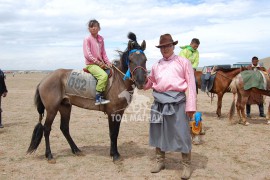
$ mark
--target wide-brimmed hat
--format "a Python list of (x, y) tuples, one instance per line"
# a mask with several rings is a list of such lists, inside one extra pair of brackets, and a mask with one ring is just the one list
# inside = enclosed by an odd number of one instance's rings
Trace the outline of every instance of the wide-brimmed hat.
[(175, 45), (179, 42), (177, 41), (173, 41), (173, 40), (170, 34), (163, 34), (165, 35), (161, 35), (160, 38), (159, 45), (155, 46), (158, 48), (163, 47), (161, 46), (165, 46), (171, 44)]

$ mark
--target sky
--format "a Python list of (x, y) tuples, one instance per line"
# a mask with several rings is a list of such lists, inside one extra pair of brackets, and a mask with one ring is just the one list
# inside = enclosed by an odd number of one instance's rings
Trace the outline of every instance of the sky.
[(198, 38), (201, 43), (198, 49), (200, 53), (200, 61), (199, 66), (222, 64), (232, 64), (236, 62), (249, 62), (254, 55), (262, 59), (270, 56), (270, 0), (201, 0), (197, 1), (187, 0), (119, 0), (115, 1), (109, 0), (20, 0), (0, 0), (0, 68), (4, 70), (54, 70), (59, 68), (76, 69), (81, 69), (85, 66), (82, 46), (84, 37), (89, 36), (87, 24), (90, 19), (97, 19), (100, 23), (101, 29), (99, 34), (104, 37), (107, 55), (111, 61), (119, 58), (116, 50), (125, 51), (128, 40), (127, 36), (128, 32), (135, 32), (139, 45), (144, 39), (146, 43), (147, 69), (151, 69), (152, 65), (161, 58), (161, 53), (155, 46), (159, 44), (160, 35), (167, 33), (171, 34), (174, 41), (178, 40), (174, 53), (179, 54), (180, 46), (189, 45), (192, 38)]

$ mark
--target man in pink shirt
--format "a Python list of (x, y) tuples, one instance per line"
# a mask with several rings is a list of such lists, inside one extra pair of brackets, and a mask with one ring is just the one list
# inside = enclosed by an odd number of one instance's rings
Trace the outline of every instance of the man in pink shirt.
[[(189, 122), (196, 110), (196, 92), (194, 72), (190, 61), (174, 54), (175, 45), (179, 42), (173, 40), (170, 34), (165, 34), (160, 36), (160, 44), (155, 47), (159, 48), (163, 58), (153, 65), (152, 69), (147, 82), (144, 87), (145, 90), (152, 88), (153, 90), (154, 102), (151, 108), (151, 114), (149, 142), (150, 145), (156, 148), (156, 160), (157, 162), (151, 172), (155, 173), (159, 172), (163, 169), (165, 169), (165, 152), (167, 151), (182, 152), (182, 161), (184, 168), (181, 178), (188, 179), (191, 175), (191, 148), (192, 146)], [(186, 93), (188, 97), (186, 99)]]
[(103, 70), (112, 66), (106, 54), (103, 37), (98, 34), (100, 30), (100, 26), (98, 21), (96, 20), (90, 20), (88, 24), (88, 29), (90, 33), (90, 36), (89, 36), (84, 39), (83, 46), (83, 51), (85, 59), (86, 68), (97, 80), (98, 81), (96, 87), (96, 101), (95, 105), (106, 104), (110, 102), (111, 101), (104, 99), (101, 94), (105, 91), (108, 79), (108, 74)]

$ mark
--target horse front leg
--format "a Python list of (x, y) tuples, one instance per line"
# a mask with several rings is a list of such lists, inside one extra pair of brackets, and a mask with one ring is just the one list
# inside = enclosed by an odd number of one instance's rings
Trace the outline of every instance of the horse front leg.
[(59, 109), (61, 116), (61, 121), (60, 128), (62, 132), (69, 144), (71, 148), (73, 154), (80, 155), (84, 155), (81, 152), (81, 151), (77, 146), (73, 140), (70, 134), (69, 127), (70, 117), (71, 109), (71, 105), (69, 104), (63, 104), (65, 105), (61, 105)]
[(222, 105), (222, 101), (224, 93), (222, 92), (217, 94), (218, 96), (217, 109), (216, 113), (219, 118), (221, 117), (221, 111)]
[(120, 160), (120, 155), (118, 151), (117, 142), (120, 126), (121, 121), (123, 113), (124, 112), (117, 112), (117, 114), (110, 114), (108, 115), (109, 127), (110, 136), (111, 144), (110, 151), (110, 155), (113, 159), (113, 161), (114, 161)]

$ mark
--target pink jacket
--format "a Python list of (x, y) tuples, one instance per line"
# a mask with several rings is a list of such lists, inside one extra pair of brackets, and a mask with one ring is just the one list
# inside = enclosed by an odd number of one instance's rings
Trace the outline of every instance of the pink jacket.
[(111, 63), (110, 62), (106, 54), (105, 48), (104, 45), (104, 40), (102, 36), (98, 35), (97, 34), (97, 38), (94, 38), (90, 33), (90, 36), (89, 36), (84, 39), (83, 46), (83, 51), (85, 59), (85, 64), (87, 65), (96, 64), (96, 61), (101, 61), (103, 60), (105, 64)]
[(152, 88), (159, 92), (173, 91), (186, 92), (187, 90), (186, 107), (186, 112), (192, 111), (196, 111), (196, 89), (194, 73), (190, 61), (174, 54), (167, 59), (163, 58), (153, 65), (150, 75), (148, 77), (148, 81), (144, 87), (145, 90)]

